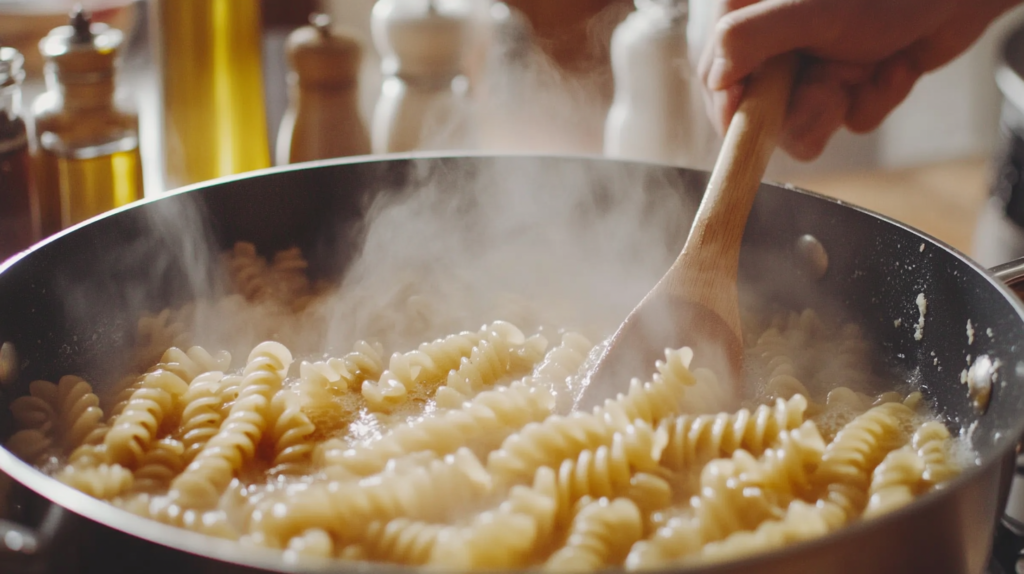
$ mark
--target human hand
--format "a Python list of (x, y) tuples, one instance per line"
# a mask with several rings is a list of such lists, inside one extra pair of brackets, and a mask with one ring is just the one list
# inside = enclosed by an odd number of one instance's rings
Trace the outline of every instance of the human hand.
[(792, 157), (808, 161), (820, 155), (831, 136), (842, 126), (859, 133), (873, 131), (894, 108), (905, 99), (919, 77), (947, 63), (967, 49), (983, 32), (990, 22), (1020, 0), (716, 0), (717, 18), (715, 28), (703, 53), (699, 69), (704, 86), (705, 100), (711, 120), (723, 134), (742, 96), (745, 77), (771, 57), (794, 50), (801, 54), (802, 65), (794, 86), (780, 144)]

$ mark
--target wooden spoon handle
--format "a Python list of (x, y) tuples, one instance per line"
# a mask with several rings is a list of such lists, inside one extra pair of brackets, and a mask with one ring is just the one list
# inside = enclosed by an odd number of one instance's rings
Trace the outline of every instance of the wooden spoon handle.
[[(730, 124), (706, 191), (699, 208), (684, 249), (668, 274), (675, 277), (665, 288), (716, 311), (724, 308), (719, 298), (732, 296), (731, 306), (735, 309), (735, 285), (737, 277), (740, 246), (747, 220), (766, 168), (777, 143), (785, 117), (796, 69), (796, 55), (784, 54), (768, 61), (748, 80), (741, 103)], [(738, 317), (723, 317), (727, 322), (739, 332)], [(706, 296), (712, 300), (700, 300)]]

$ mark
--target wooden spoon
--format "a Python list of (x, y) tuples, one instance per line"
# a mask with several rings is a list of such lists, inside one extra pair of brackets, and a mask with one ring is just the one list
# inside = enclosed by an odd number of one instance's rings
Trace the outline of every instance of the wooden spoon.
[(734, 394), (737, 389), (742, 370), (743, 350), (737, 291), (737, 277), (741, 242), (750, 210), (782, 128), (796, 68), (795, 55), (783, 55), (770, 60), (749, 78), (741, 103), (731, 122), (684, 248), (678, 258), (652, 290), (631, 313), (611, 339), (609, 345), (587, 378), (583, 392), (577, 401), (577, 408), (589, 409), (625, 390), (633, 377), (648, 378), (666, 348), (691, 347), (694, 351), (693, 367), (710, 367)]

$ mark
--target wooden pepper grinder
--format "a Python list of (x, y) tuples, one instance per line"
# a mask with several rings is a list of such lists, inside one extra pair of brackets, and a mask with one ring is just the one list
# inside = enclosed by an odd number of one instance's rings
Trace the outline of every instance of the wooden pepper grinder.
[(369, 135), (359, 113), (359, 99), (358, 80), (362, 55), (360, 43), (351, 35), (331, 27), (330, 18), (325, 14), (316, 14), (311, 19), (311, 25), (297, 29), (289, 35), (286, 45), (286, 52), (291, 69), (289, 76), (290, 105), (283, 118), (278, 135), (276, 149), (276, 161), (277, 165), (345, 156), (368, 154), (371, 150)]
[(614, 31), (611, 46), (612, 69), (615, 83), (615, 95), (606, 121), (604, 148), (606, 156), (689, 165), (702, 158), (704, 141), (703, 126), (697, 114), (701, 112), (689, 60), (686, 30), (687, 26), (688, 4), (687, 0), (635, 0), (636, 9)]
[(467, 109), (469, 84), (462, 70), (466, 52), (471, 40), (472, 13), (463, 2), (439, 2), (435, 0), (379, 0), (374, 7), (371, 19), (372, 36), (382, 58), (383, 81), (381, 94), (375, 109), (372, 128), (373, 149), (375, 153), (403, 152), (419, 149), (447, 149), (471, 147)]

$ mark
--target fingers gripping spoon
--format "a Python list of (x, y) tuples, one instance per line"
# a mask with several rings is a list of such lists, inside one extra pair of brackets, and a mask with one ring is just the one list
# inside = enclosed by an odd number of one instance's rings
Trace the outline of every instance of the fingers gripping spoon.
[(578, 408), (589, 409), (626, 390), (632, 377), (648, 378), (665, 348), (691, 347), (694, 351), (694, 365), (712, 368), (721, 380), (729, 382), (734, 392), (742, 370), (743, 350), (737, 291), (737, 278), (742, 237), (753, 202), (781, 131), (795, 73), (796, 60), (794, 55), (783, 55), (770, 60), (748, 79), (741, 103), (730, 124), (711, 177), (682, 252), (663, 277), (631, 313), (613, 336), (607, 348), (587, 377), (583, 391), (576, 404)]

